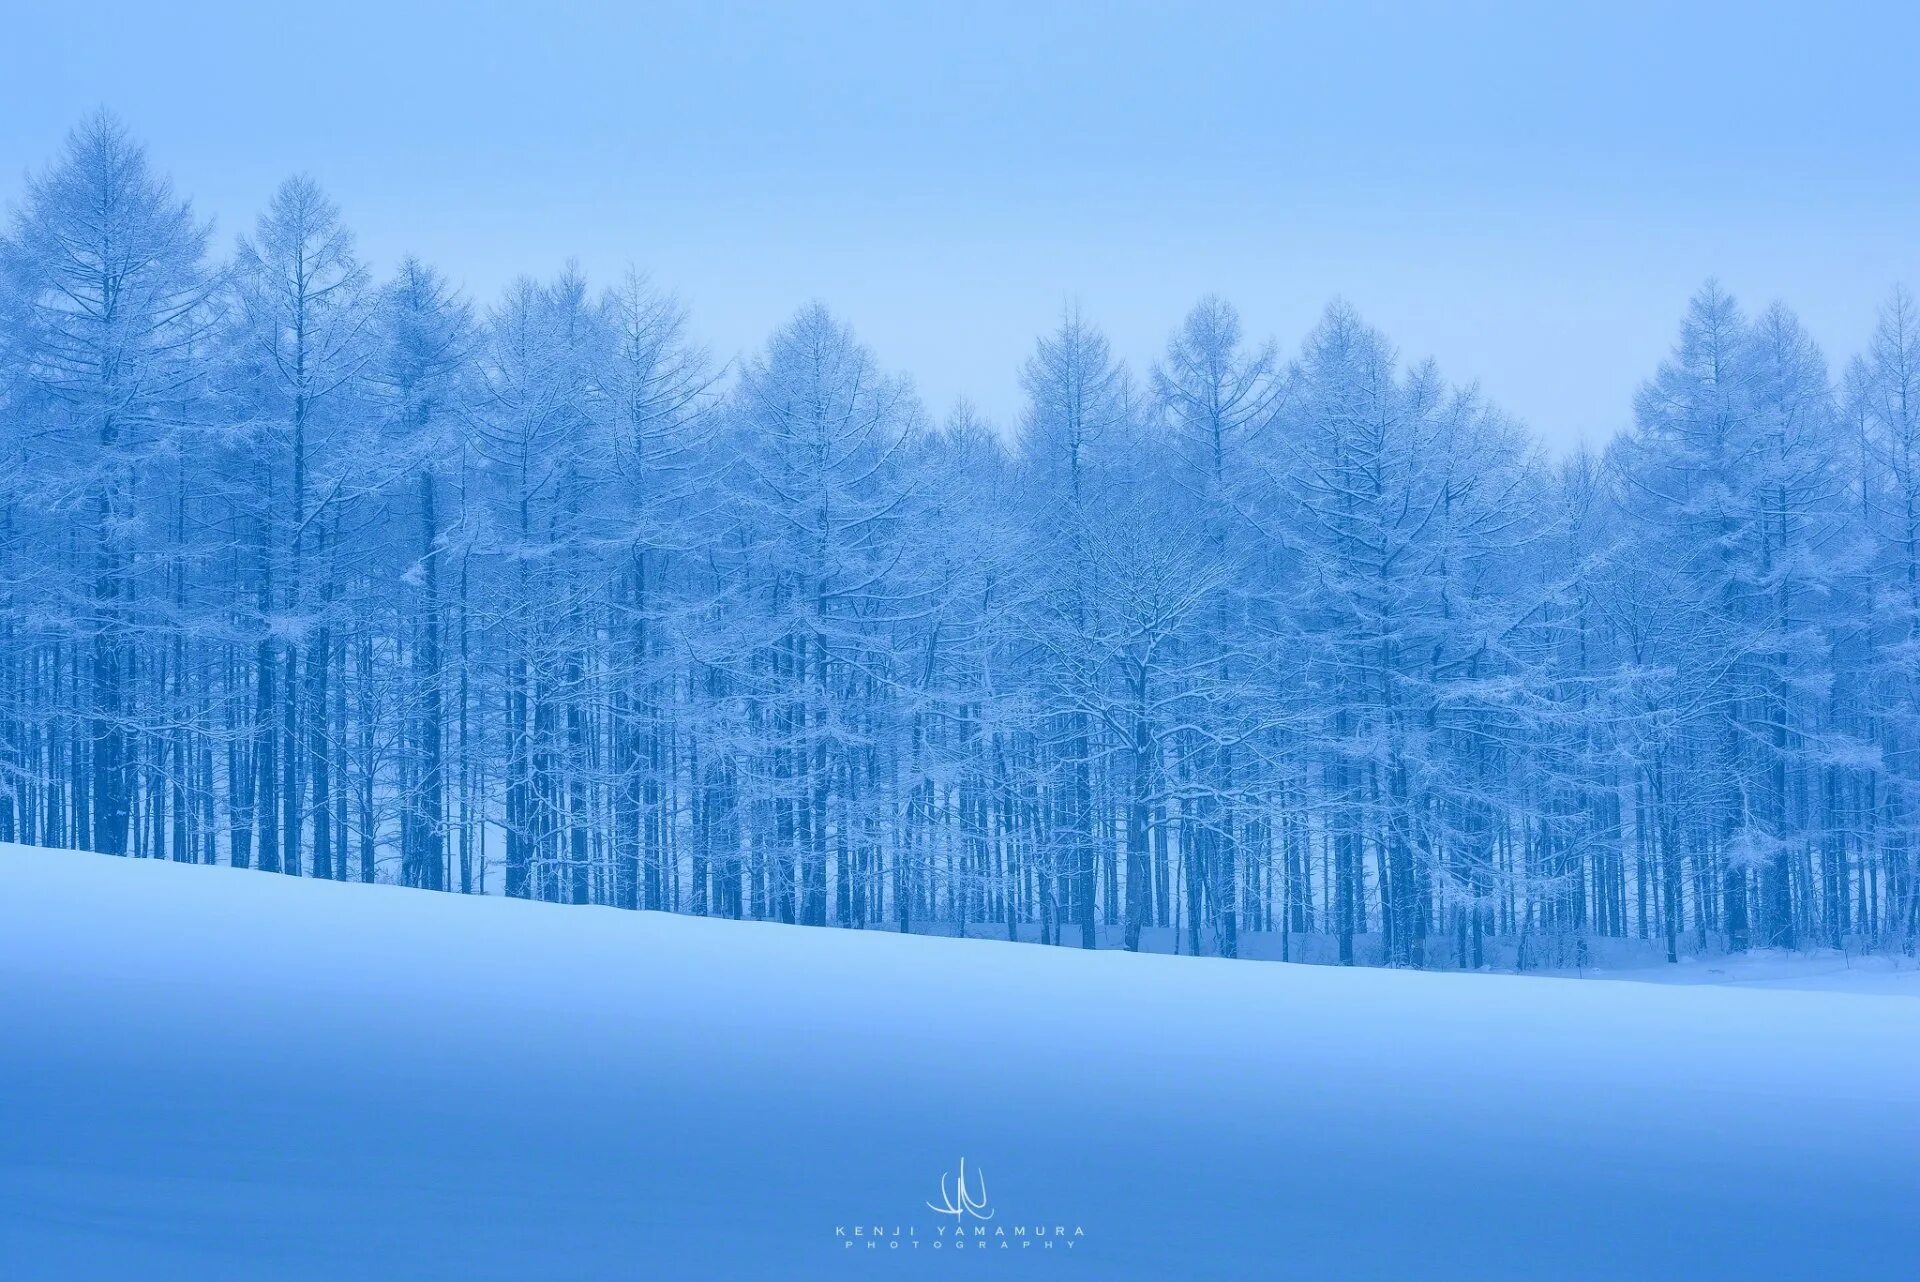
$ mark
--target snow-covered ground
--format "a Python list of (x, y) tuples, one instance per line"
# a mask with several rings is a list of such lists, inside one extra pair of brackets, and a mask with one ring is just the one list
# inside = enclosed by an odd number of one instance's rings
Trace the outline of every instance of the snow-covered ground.
[(743, 1279), (993, 1276), (1186, 1279), (1894, 1278), (1920, 1271), (1920, 1004), (1891, 966), (1881, 992), (1781, 991), (1776, 984), (1655, 984), (1325, 968), (1055, 949), (523, 904), (66, 853), (0, 847), (0, 1279), (154, 1279)]
[(1614, 969), (1592, 968), (1581, 973), (1586, 978), (1686, 985), (1734, 985), (1786, 990), (1892, 995), (1920, 999), (1920, 963), (1911, 957), (1876, 953), (1850, 954), (1833, 949), (1802, 952), (1758, 951), (1735, 957), (1683, 957), (1678, 964), (1652, 963)]

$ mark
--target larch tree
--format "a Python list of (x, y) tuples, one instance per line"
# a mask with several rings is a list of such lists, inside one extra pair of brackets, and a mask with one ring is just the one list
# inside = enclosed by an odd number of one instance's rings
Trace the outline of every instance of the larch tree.
[(134, 697), (138, 640), (154, 602), (136, 555), (160, 515), (148, 468), (182, 446), (209, 371), (204, 360), (216, 279), (204, 262), (208, 233), (115, 117), (101, 112), (69, 134), (60, 160), (30, 181), (0, 251), (10, 330), (4, 349), (15, 403), (38, 423), (21, 440), (24, 461), (40, 483), (35, 503), (50, 508), (74, 533), (57, 551), (69, 568), (55, 587), (54, 617), (61, 621), (73, 709), (73, 770), (84, 783), (73, 791), (69, 834), (81, 846), (119, 855), (128, 849), (143, 710)]
[[(369, 307), (368, 278), (335, 207), (311, 177), (288, 178), (275, 192), (253, 235), (240, 240), (230, 278), (234, 393), (253, 466), (252, 487), (240, 516), (248, 525), (256, 578), (254, 745), (256, 853), (261, 868), (301, 873), (306, 780), (326, 769), (315, 757), (325, 743), (314, 731), (323, 722), (331, 639), (312, 627), (334, 585), (316, 581), (312, 561), (324, 561), (341, 494), (353, 482), (345, 470), (356, 455), (345, 438), (358, 429), (357, 404)], [(331, 873), (330, 796), (315, 796), (314, 873)]]

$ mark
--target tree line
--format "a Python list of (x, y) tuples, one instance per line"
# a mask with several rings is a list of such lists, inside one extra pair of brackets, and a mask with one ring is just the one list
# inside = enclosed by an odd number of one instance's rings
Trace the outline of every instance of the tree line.
[(1138, 376), (1073, 309), (1025, 363), (1021, 421), (997, 429), (963, 404), (939, 422), (824, 306), (806, 305), (753, 356), (723, 369), (693, 340), (683, 306), (637, 273), (601, 290), (575, 272), (518, 281), (483, 309), (413, 258), (376, 281), (322, 189), (293, 177), (227, 254), (118, 121), (85, 121), (15, 203), (0, 259), (0, 840), (434, 889), (802, 923), (1402, 965), (1573, 964), (1606, 939), (1681, 954), (1765, 946), (1914, 947), (1920, 786), (1920, 308), (1897, 290), (1840, 379), (1786, 307), (1751, 313), (1709, 284), (1607, 448), (1552, 460), (1474, 387), (1453, 384), (1335, 303), (1293, 354), (1249, 340), (1227, 302), (1203, 299)]

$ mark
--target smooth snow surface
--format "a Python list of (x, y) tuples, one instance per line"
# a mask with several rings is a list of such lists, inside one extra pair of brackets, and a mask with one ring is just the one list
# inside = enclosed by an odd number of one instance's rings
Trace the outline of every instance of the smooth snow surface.
[[(1908, 1277), (1920, 1264), (1912, 1218), (1920, 1190), (1920, 1004), (1905, 996), (1373, 971), (1106, 953), (637, 914), (297, 880), (272, 874), (0, 848), (0, 1279), (26, 1280), (744, 1279), (1002, 1276), (1120, 1279), (1819, 1279)], [(962, 1156), (993, 1217), (971, 1226), (1084, 1229), (1056, 1245), (951, 1248), (937, 1212)], [(836, 1235), (856, 1228), (913, 1231), (894, 1248)]]

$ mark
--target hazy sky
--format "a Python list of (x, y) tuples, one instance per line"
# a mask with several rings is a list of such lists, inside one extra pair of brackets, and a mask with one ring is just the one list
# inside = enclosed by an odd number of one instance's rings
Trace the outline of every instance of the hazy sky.
[(118, 111), (230, 244), (286, 173), (306, 169), (332, 191), (376, 269), (417, 250), (485, 301), (515, 274), (549, 274), (571, 256), (602, 280), (634, 261), (685, 297), (701, 336), (724, 358), (751, 347), (806, 299), (825, 299), (941, 413), (962, 393), (1002, 422), (1018, 414), (1017, 366), (1070, 297), (1106, 328), (1122, 355), (1143, 364), (1198, 295), (1219, 291), (1290, 350), (1330, 298), (1344, 294), (1412, 356), (1433, 355), (1455, 380), (1475, 379), (1554, 447), (1609, 435), (1627, 418), (1632, 390), (1665, 352), (1687, 296), (1711, 274), (1752, 306), (1779, 296), (1798, 308), (1837, 369), (1862, 340), (1893, 281), (1920, 283), (1920, 20), (1908, 6), (1445, 5), (630, 4), (418, 6), (341, 0), (292, 6), (250, 4), (12, 5), (0, 30), (0, 199), (10, 203), (78, 117), (100, 104)]

